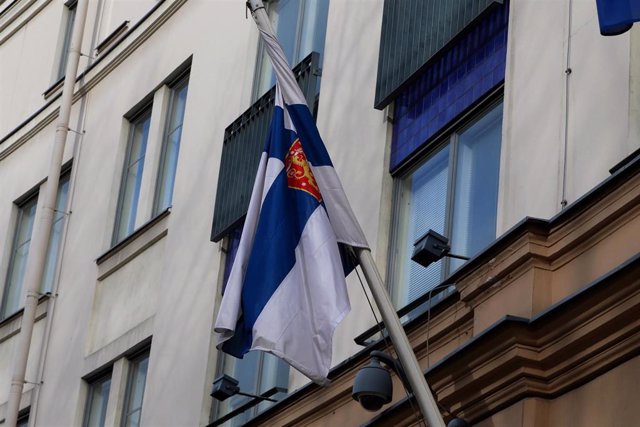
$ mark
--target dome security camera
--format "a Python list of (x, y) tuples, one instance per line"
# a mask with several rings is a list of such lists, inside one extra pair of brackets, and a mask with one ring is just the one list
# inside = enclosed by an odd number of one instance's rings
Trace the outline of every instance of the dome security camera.
[(390, 372), (381, 366), (378, 358), (372, 357), (371, 364), (360, 369), (357, 374), (352, 389), (352, 396), (354, 400), (358, 401), (365, 410), (372, 411), (378, 411), (382, 406), (391, 402), (392, 394), (392, 385)]

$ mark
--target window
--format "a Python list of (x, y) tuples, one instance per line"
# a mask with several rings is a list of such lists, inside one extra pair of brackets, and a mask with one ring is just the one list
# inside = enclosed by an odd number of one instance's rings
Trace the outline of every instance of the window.
[(131, 360), (127, 384), (122, 422), (122, 427), (140, 426), (141, 413), (148, 368), (149, 356), (148, 351)]
[(128, 137), (124, 151), (124, 161), (111, 240), (111, 248), (131, 235), (144, 224), (155, 218), (172, 206), (173, 194), (182, 134), (184, 124), (188, 89), (190, 59), (177, 70), (156, 90), (140, 102), (139, 106), (125, 116), (128, 121)]
[[(326, 29), (329, 0), (270, 0), (266, 5), (271, 22), (288, 60), (292, 67), (313, 51), (323, 54)], [(271, 88), (275, 83), (275, 77), (266, 52), (261, 43), (259, 51), (254, 90), (254, 99), (258, 98)]]
[(58, 64), (57, 77), (56, 81), (65, 76), (67, 62), (73, 29), (76, 12), (77, 0), (70, 0), (65, 5), (64, 30), (61, 49), (60, 52), (60, 59)]
[[(19, 205), (15, 233), (11, 252), (9, 258), (9, 267), (7, 273), (0, 313), (0, 319), (6, 318), (20, 309), (24, 294), (23, 284), (26, 270), (28, 257), (38, 200), (38, 195), (34, 194)], [(56, 202), (56, 210), (48, 249), (43, 277), (40, 289), (42, 293), (51, 291), (52, 289), (61, 241), (61, 237), (68, 195), (69, 181), (70, 174), (68, 172), (61, 176), (59, 183)]]
[(16, 427), (28, 427), (29, 423), (29, 421), (30, 407), (19, 412)]
[(131, 123), (131, 127), (120, 191), (113, 240), (114, 245), (133, 232), (135, 226), (139, 199), (148, 137), (151, 118), (151, 107), (148, 107), (138, 116)]
[[(238, 380), (241, 392), (259, 395), (275, 387), (286, 390), (288, 386), (289, 366), (282, 360), (270, 354), (259, 351), (251, 351), (245, 355), (243, 359), (238, 359), (230, 355), (222, 354), (219, 374), (226, 374)], [(227, 252), (224, 265), (224, 284), (226, 285), (235, 256), (237, 252), (242, 229), (241, 225), (230, 232), (227, 238)], [(236, 395), (222, 402), (218, 402), (215, 411), (216, 418), (223, 417), (252, 399), (244, 396)], [(233, 418), (223, 425), (229, 427), (240, 426), (263, 410), (269, 407), (274, 402), (264, 401), (259, 404)], [(287, 392), (278, 392), (270, 398), (277, 400), (285, 396)]]
[(502, 120), (502, 102), (492, 107), (469, 125), (451, 134), (443, 144), (416, 167), (396, 179), (396, 202), (393, 261), (393, 295), (396, 306), (404, 306), (437, 285), (462, 264), (460, 260), (445, 258), (425, 268), (410, 260), (415, 241), (430, 229), (449, 238), (452, 253), (471, 257), (495, 238)]
[(86, 403), (83, 427), (103, 427), (105, 423), (106, 414), (111, 385), (111, 371), (109, 373), (98, 378), (89, 383), (89, 390)]
[(158, 214), (167, 208), (171, 206), (173, 190), (182, 131), (188, 86), (188, 79), (184, 78), (173, 87), (171, 91), (169, 112), (162, 145), (161, 157), (156, 188), (156, 193), (154, 205), (154, 214)]
[(63, 226), (66, 215), (65, 211), (67, 205), (70, 177), (70, 173), (66, 173), (60, 178), (52, 228), (44, 270), (41, 290), (44, 293), (52, 291), (59, 251), (61, 245)]
[[(228, 355), (223, 355), (222, 372), (238, 380), (241, 392), (259, 395), (275, 387), (279, 387), (286, 390), (288, 384), (289, 366), (282, 360), (270, 354), (259, 351), (251, 351), (245, 355), (242, 360)], [(272, 405), (274, 402), (265, 401), (243, 412), (223, 425), (229, 427), (241, 426), (260, 412)], [(217, 413), (218, 418), (236, 409), (252, 399), (248, 397), (237, 395), (222, 402), (218, 402)], [(276, 400), (286, 396), (286, 392), (279, 392), (269, 397)]]
[(26, 269), (32, 231), (34, 223), (37, 203), (37, 194), (19, 206), (19, 210), (12, 250), (11, 252), (8, 272), (4, 290), (1, 314), (3, 319), (19, 309), (21, 302), (22, 290), (22, 286)]

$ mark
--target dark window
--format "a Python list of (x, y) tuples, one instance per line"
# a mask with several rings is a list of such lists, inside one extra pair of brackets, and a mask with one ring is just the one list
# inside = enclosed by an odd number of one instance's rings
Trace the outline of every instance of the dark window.
[(105, 423), (105, 419), (109, 396), (111, 383), (111, 371), (109, 373), (96, 378), (88, 383), (89, 387), (85, 409), (83, 427), (103, 427)]

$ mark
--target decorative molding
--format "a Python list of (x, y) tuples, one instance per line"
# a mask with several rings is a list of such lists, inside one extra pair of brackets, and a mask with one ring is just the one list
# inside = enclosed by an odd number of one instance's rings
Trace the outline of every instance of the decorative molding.
[(167, 209), (143, 225), (122, 241), (102, 255), (96, 261), (98, 268), (98, 281), (102, 281), (132, 260), (147, 249), (167, 235), (168, 231), (168, 217), (171, 209)]
[[(29, 22), (42, 10), (53, 0), (31, 0), (25, 1), (19, 8), (16, 6), (20, 6), (20, 0), (18, 0), (0, 15), (0, 46)], [(25, 13), (31, 9), (33, 5), (37, 6), (31, 11), (31, 13), (23, 19), (20, 19)]]
[(588, 287), (582, 292), (564, 301), (530, 321), (526, 319), (507, 317), (493, 328), (450, 355), (428, 372), (427, 378), (442, 405), (471, 422), (477, 422), (517, 401), (529, 397), (555, 398), (583, 384), (640, 353), (640, 282), (640, 257), (636, 256), (630, 262)]

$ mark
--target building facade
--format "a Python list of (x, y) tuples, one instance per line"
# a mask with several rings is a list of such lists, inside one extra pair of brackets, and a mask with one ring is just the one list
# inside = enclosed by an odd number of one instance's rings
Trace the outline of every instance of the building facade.
[[(477, 426), (612, 426), (640, 424), (633, 408), (640, 385), (640, 153), (640, 28), (609, 39), (599, 35), (595, 1), (387, 0), (273, 0), (264, 3), (287, 54), (416, 353), (446, 419), (458, 416)], [(251, 352), (241, 361), (217, 352), (213, 323), (242, 227), (255, 170), (271, 115), (273, 75), (243, 2), (232, 0), (90, 0), (52, 229), (21, 403), (19, 426), (418, 425), (415, 409), (395, 375), (393, 402), (372, 414), (351, 399), (351, 384), (372, 350), (392, 351), (380, 333), (356, 272), (347, 277), (352, 310), (334, 335), (331, 385), (323, 389), (272, 356)], [(33, 229), (39, 222), (59, 109), (66, 61), (78, 5), (74, 0), (0, 0), (0, 425), (5, 416), (25, 296), (24, 277)], [(467, 256), (469, 261), (446, 257), (424, 268), (410, 260), (415, 240), (431, 229), (448, 239), (453, 254)], [(238, 379), (242, 392), (268, 395), (275, 400), (248, 407), (249, 398), (235, 396), (220, 403), (210, 396), (212, 382), (223, 373)]]

